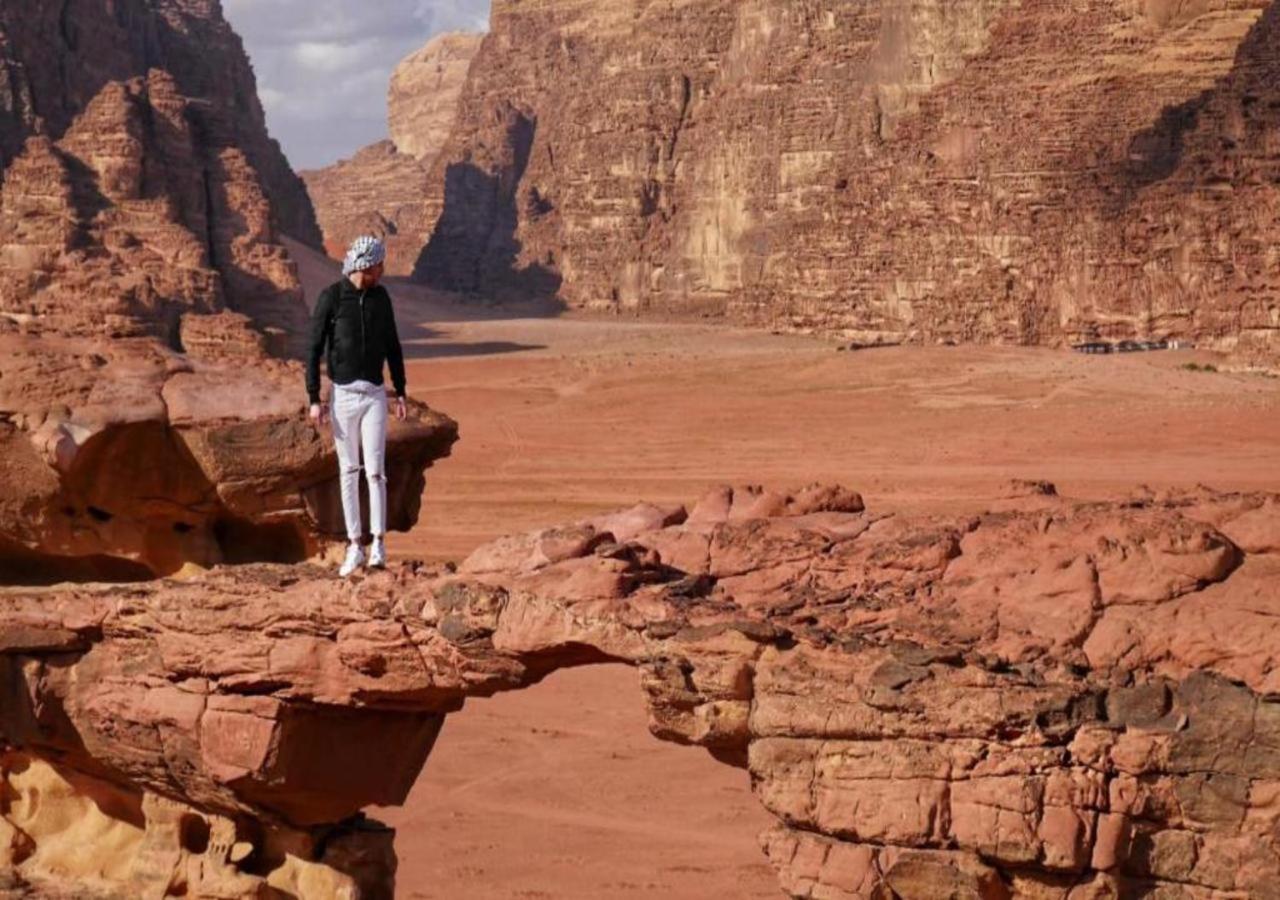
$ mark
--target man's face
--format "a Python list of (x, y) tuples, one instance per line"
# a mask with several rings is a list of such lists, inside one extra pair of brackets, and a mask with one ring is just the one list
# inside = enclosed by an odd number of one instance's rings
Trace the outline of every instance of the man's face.
[(362, 290), (371, 288), (377, 285), (380, 281), (384, 271), (384, 263), (379, 263), (373, 267), (355, 272), (351, 274), (350, 279), (353, 285), (358, 289)]

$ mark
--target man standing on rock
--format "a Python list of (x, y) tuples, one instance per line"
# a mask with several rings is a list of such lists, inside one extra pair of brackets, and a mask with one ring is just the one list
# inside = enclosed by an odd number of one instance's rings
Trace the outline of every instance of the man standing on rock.
[[(370, 500), (370, 528), (373, 538), (368, 565), (379, 568), (386, 566), (385, 544), (387, 495), (385, 461), (388, 401), (383, 382), (384, 363), (389, 366), (396, 397), (395, 417), (403, 421), (407, 416), (405, 367), (390, 295), (380, 284), (386, 253), (385, 244), (374, 236), (361, 236), (352, 243), (344, 262), (342, 279), (321, 292), (313, 314), (306, 377), (311, 419), (320, 426), (331, 419), (340, 470), (342, 502), (349, 546), (339, 575), (348, 577), (365, 563), (359, 493), (362, 448)], [(326, 356), (329, 376), (333, 383), (330, 410), (321, 405), (320, 357)]]

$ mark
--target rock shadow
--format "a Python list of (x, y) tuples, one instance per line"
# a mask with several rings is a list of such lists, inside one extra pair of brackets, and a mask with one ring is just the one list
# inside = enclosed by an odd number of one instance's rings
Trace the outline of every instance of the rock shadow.
[(423, 342), (404, 343), (405, 358), (420, 360), (491, 356), (547, 349), (545, 344), (528, 344), (506, 341), (480, 341), (476, 342), (439, 343)]
[[(1183, 103), (1164, 108), (1156, 122), (1131, 138), (1124, 181), (1129, 199), (1142, 188), (1172, 178), (1197, 150), (1216, 156), (1231, 154), (1242, 143), (1280, 127), (1280, 52), (1280, 4), (1273, 3), (1261, 14), (1239, 46), (1231, 70), (1209, 89)], [(1201, 147), (1196, 145), (1198, 131), (1206, 132), (1200, 140)]]
[(70, 194), (75, 218), (72, 248), (85, 249), (93, 244), (92, 228), (97, 217), (113, 205), (98, 187), (98, 176), (85, 162), (73, 155), (55, 147), (53, 152), (66, 168), (70, 177)]
[[(516, 237), (522, 214), (519, 189), (529, 161), (537, 129), (536, 119), (510, 107), (501, 111), (503, 137), (491, 172), (470, 161), (450, 163), (444, 172), (444, 205), (436, 226), (415, 265), (413, 279), (435, 289), (467, 295), (492, 297), (503, 302), (538, 302), (562, 312), (564, 305), (558, 295), (563, 281), (559, 273), (543, 263), (519, 264), (522, 243)], [(522, 212), (528, 218), (538, 218), (552, 211), (549, 203), (535, 194)]]
[(83, 556), (65, 556), (32, 550), (0, 537), (0, 585), (24, 587), (49, 586), (67, 582), (130, 583), (154, 580), (156, 574), (147, 566), (125, 558), (103, 554)]
[(424, 323), (400, 326), (400, 335), (405, 358), (414, 360), (488, 356), (546, 349), (546, 345), (503, 340), (461, 341), (450, 340), (449, 332)]
[(1183, 103), (1165, 108), (1156, 122), (1149, 128), (1138, 133), (1131, 139), (1128, 149), (1129, 164), (1126, 182), (1136, 189), (1167, 179), (1176, 172), (1183, 159), (1187, 137), (1199, 124), (1201, 112), (1212, 99), (1216, 89), (1210, 89)]

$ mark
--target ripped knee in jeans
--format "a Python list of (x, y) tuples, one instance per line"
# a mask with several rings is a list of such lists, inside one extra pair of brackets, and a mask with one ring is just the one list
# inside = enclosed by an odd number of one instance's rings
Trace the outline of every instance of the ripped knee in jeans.
[(387, 479), (385, 473), (381, 471), (368, 470), (366, 474), (369, 481), (372, 482), (381, 482), (385, 483)]

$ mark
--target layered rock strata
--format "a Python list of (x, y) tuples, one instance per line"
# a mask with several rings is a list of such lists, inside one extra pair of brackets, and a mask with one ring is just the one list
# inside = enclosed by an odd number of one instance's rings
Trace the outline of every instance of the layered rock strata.
[[(332, 443), (305, 423), (301, 369), (283, 360), (300, 354), (309, 322), (295, 266), (281, 242), (282, 226), (305, 236), (316, 231), (305, 192), (266, 134), (247, 63), (216, 2), (150, 2), (39, 4), (24, 13), (0, 7), (0, 347), (0, 583), (152, 577), (195, 564), (305, 558), (341, 531)], [(420, 407), (414, 424), (393, 428), (390, 453), (393, 528), (408, 528), (416, 519), (425, 468), (457, 438), (454, 422)]]
[(390, 139), (401, 152), (422, 161), (433, 161), (450, 137), (457, 112), (457, 105), (475, 55), (479, 48), (484, 35), (464, 31), (438, 34), (419, 50), (402, 60), (393, 72), (388, 92), (388, 120)]
[(1280, 6), (1267, 0), (1204, 0), (1200, 2), (933, 0), (859, 3), (765, 0), (689, 4), (496, 1), (491, 26), (461, 98), (457, 126), (432, 178), (426, 216), (435, 227), (416, 274), (441, 289), (494, 293), (553, 293), (574, 306), (720, 313), (749, 322), (839, 334), (860, 343), (942, 340), (1057, 344), (1094, 339), (1171, 338), (1239, 352), (1246, 361), (1276, 360), (1280, 319), (1280, 262), (1271, 251), (1280, 202), (1274, 134), (1280, 77)]
[(427, 228), (423, 205), (429, 171), (428, 164), (399, 150), (389, 139), (359, 150), (352, 158), (322, 169), (301, 172), (315, 205), (324, 238), (324, 250), (333, 259), (341, 259), (355, 237), (367, 234), (380, 236), (388, 246), (387, 272), (401, 276), (411, 273), (424, 244)]
[(108, 84), (147, 76), (154, 68), (166, 72), (182, 95), (197, 99), (210, 133), (200, 136), (205, 144), (238, 149), (256, 173), (271, 204), (272, 225), (301, 241), (318, 246), (321, 240), (304, 186), (289, 165), (277, 143), (269, 137), (252, 70), (241, 41), (224, 18), (218, 0), (70, 0), (64, 3), (6, 4), (0, 11), (0, 169), (9, 164), (32, 134), (58, 140)]
[[(6, 845), (17, 877), (35, 885), (64, 864), (74, 829), (115, 836), (111, 868), (76, 869), (88, 887), (132, 895), (245, 896), (267, 882), (308, 898), (339, 885), (375, 897), (390, 891), (389, 836), (358, 816), (362, 806), (402, 801), (448, 714), (470, 697), (526, 686), (560, 667), (614, 661), (636, 664), (655, 736), (697, 746), (749, 771), (754, 791), (778, 822), (761, 840), (787, 894), (800, 898), (1064, 898), (1152, 896), (1195, 899), (1278, 896), (1280, 853), (1275, 796), (1280, 779), (1280, 706), (1276, 706), (1276, 587), (1280, 582), (1280, 496), (1194, 493), (1077, 505), (1040, 490), (969, 517), (905, 517), (868, 513), (855, 493), (818, 487), (789, 495), (754, 489), (718, 490), (690, 511), (644, 506), (564, 528), (503, 540), (478, 551), (456, 572), (407, 566), (348, 584), (303, 567), (219, 570), (196, 582), (0, 593), (0, 732), (10, 750), (4, 764)], [(32, 792), (53, 789), (38, 807)]]
[(229, 133), (216, 136), (225, 123), (202, 104), (181, 94), (173, 77), (155, 69), (145, 78), (108, 83), (57, 141), (34, 135), (6, 171), (0, 202), (0, 322), (29, 335), (99, 335), (107, 339), (149, 335), (181, 350), (186, 316), (234, 311), (246, 318), (252, 335), (226, 321), (227, 341), (261, 342), (274, 355), (298, 355), (308, 319), (293, 263), (276, 238), (267, 186)]
[(354, 157), (325, 168), (301, 173), (316, 209), (327, 253), (339, 259), (354, 238), (364, 233), (381, 236), (389, 243), (388, 271), (402, 276), (412, 272), (430, 232), (424, 203), (431, 166), (452, 131), (458, 99), (483, 36), (469, 33), (446, 33), (437, 36), (401, 62), (394, 71), (388, 92), (389, 139), (360, 150)]

